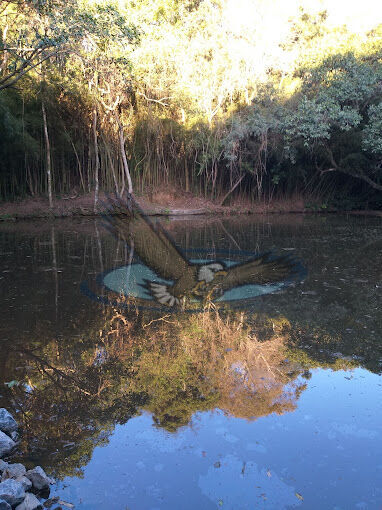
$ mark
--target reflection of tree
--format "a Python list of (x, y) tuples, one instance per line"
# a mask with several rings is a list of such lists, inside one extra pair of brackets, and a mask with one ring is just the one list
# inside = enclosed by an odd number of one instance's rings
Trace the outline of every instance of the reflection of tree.
[(109, 310), (94, 322), (99, 326), (72, 341), (31, 341), (15, 347), (8, 358), (2, 378), (7, 382), (16, 376), (23, 383), (8, 390), (8, 396), (17, 410), (24, 431), (20, 448), (23, 457), (28, 451), (32, 462), (39, 461), (58, 476), (75, 475), (81, 476), (81, 469), (90, 459), (95, 446), (104, 444), (116, 423), (123, 423), (142, 410), (150, 411), (157, 425), (171, 431), (188, 424), (196, 411), (220, 408), (235, 416), (253, 419), (275, 412), (280, 414), (293, 410), (304, 385), (296, 379), (301, 372), (297, 365), (286, 361), (285, 339), (282, 335), (272, 332), (265, 341), (259, 341), (246, 325), (246, 321), (242, 313), (220, 313), (213, 311), (195, 315), (154, 318), (141, 314), (126, 318), (116, 310)]
[[(361, 365), (377, 372), (381, 366), (379, 353), (381, 324), (380, 289), (363, 282), (354, 285), (353, 278), (380, 280), (381, 260), (372, 255), (381, 247), (372, 235), (368, 244), (359, 232), (358, 247), (346, 252), (354, 263), (344, 268), (344, 244), (330, 243), (331, 266), (338, 266), (338, 271), (320, 272), (327, 266), (322, 241), (322, 218), (318, 218), (301, 233), (294, 222), (272, 227), (276, 240), (286, 238), (309, 262), (309, 293), (302, 294), (297, 287), (258, 301), (256, 307), (265, 313), (261, 315), (222, 312), (180, 317), (155, 317), (144, 314), (124, 316), (110, 309), (103, 312), (99, 304), (77, 298), (74, 283), (86, 279), (88, 270), (99, 274), (101, 256), (105, 268), (128, 263), (128, 257), (114, 239), (100, 231), (101, 253), (93, 224), (77, 225), (80, 236), (67, 235), (64, 223), (55, 227), (57, 248), (56, 259), (59, 282), (59, 306), (57, 318), (55, 308), (55, 287), (51, 272), (35, 271), (38, 267), (51, 269), (53, 259), (50, 227), (27, 238), (30, 264), (22, 274), (18, 268), (27, 261), (18, 259), (20, 236), (9, 237), (3, 245), (12, 247), (16, 266), (5, 304), (17, 299), (18, 307), (6, 308), (8, 313), (0, 323), (1, 336), (9, 339), (1, 350), (0, 367), (1, 406), (20, 411), (18, 417), (24, 428), (21, 451), (29, 453), (33, 464), (40, 463), (61, 477), (72, 474), (79, 475), (91, 456), (95, 446), (106, 442), (116, 423), (123, 423), (143, 409), (152, 412), (156, 425), (171, 431), (189, 423), (195, 411), (219, 408), (234, 416), (253, 419), (272, 413), (284, 413), (294, 409), (304, 385), (296, 376), (313, 367), (350, 368)], [(215, 220), (200, 220), (200, 227), (191, 229), (187, 222), (174, 222), (169, 225), (178, 244), (186, 248), (207, 245), (213, 238), (218, 251), (222, 231)], [(239, 222), (224, 219), (227, 230), (235, 232), (235, 241), (244, 248), (249, 237), (252, 243), (271, 248), (273, 243), (270, 227), (253, 219)], [(15, 380), (23, 382), (9, 390), (2, 382)], [(274, 309), (282, 309), (289, 320), (274, 317)], [(358, 319), (370, 314), (369, 330)], [(318, 240), (305, 246), (305, 236)], [(340, 276), (343, 280), (340, 290), (336, 289)], [(11, 228), (26, 228), (20, 223)], [(7, 262), (12, 269), (12, 254)], [(28, 334), (22, 334), (23, 328), (30, 330)], [(25, 293), (25, 288), (38, 290)], [(328, 231), (329, 239), (336, 234)], [(355, 353), (359, 358), (349, 359)]]
[[(170, 348), (165, 340), (155, 344), (155, 348), (146, 352), (139, 361), (139, 384), (146, 385), (150, 396), (148, 408), (152, 411), (158, 424), (170, 430), (187, 423), (195, 411), (207, 408), (218, 407), (237, 417), (254, 418), (276, 412), (280, 414), (294, 409), (301, 385), (294, 382), (298, 373), (285, 360), (284, 338), (273, 333), (266, 342), (261, 342), (246, 328), (243, 314), (231, 314), (223, 319), (217, 312), (213, 312), (174, 322), (172, 336), (178, 340)], [(180, 402), (188, 403), (190, 407), (182, 406), (183, 415), (176, 414)]]

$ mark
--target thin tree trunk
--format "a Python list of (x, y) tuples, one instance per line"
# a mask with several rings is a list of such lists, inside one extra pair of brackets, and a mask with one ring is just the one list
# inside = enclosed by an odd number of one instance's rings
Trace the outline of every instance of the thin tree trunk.
[(89, 128), (88, 137), (88, 145), (87, 164), (87, 185), (89, 195), (91, 192), (91, 176), (90, 178), (91, 170), (91, 144), (90, 140), (91, 136), (90, 134), (91, 132), (91, 128)]
[(93, 109), (93, 132), (94, 152), (95, 162), (94, 177), (95, 183), (94, 206), (94, 212), (97, 213), (97, 207), (99, 192), (99, 153), (98, 149), (97, 128), (97, 110), (95, 106)]
[(220, 204), (221, 207), (223, 205), (225, 201), (232, 192), (233, 192), (243, 179), (244, 177), (244, 175), (242, 175), (238, 180), (225, 195), (221, 201)]
[(46, 114), (44, 102), (42, 100), (42, 110), (44, 129), (44, 133), (46, 148), (46, 168), (48, 180), (48, 186), (49, 206), (51, 209), (53, 208), (52, 189), (51, 163), (51, 158), (50, 143), (48, 131)]
[(120, 196), (123, 195), (119, 193), (117, 178), (115, 173), (114, 166), (114, 162), (113, 162), (109, 146), (106, 140), (103, 137), (103, 142), (107, 156), (107, 157), (112, 174), (113, 179), (115, 188), (115, 193)]
[(117, 112), (115, 112), (115, 115), (118, 126), (119, 135), (119, 139), (120, 149), (122, 160), (124, 172), (127, 179), (128, 185), (128, 193), (131, 194), (133, 193), (133, 189), (131, 177), (129, 170), (126, 154), (125, 149), (125, 141), (123, 131), (123, 126), (121, 121)]
[[(3, 61), (1, 67), (1, 71), (2, 73), (6, 73), (8, 61), (8, 52), (7, 50), (3, 50)], [(6, 25), (3, 30), (2, 39), (3, 44), (3, 48), (7, 47), (6, 46), (6, 39), (9, 26), (7, 25)]]
[(76, 157), (80, 179), (81, 185), (84, 192), (86, 191), (84, 180), (81, 167), (81, 162), (78, 153), (72, 140), (70, 140)]

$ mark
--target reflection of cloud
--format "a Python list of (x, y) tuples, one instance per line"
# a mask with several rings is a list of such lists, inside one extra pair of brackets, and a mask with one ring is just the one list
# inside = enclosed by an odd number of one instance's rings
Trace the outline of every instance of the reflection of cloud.
[[(137, 442), (149, 445), (152, 449), (162, 453), (172, 453), (178, 450), (184, 446), (184, 440), (182, 436), (167, 432), (163, 430), (158, 435), (158, 430), (152, 426), (152, 419), (149, 413), (144, 413), (145, 418), (149, 421), (151, 427), (140, 430), (136, 432), (134, 437)], [(139, 468), (144, 468), (145, 466), (140, 465)]]
[(267, 448), (263, 445), (257, 442), (258, 443), (248, 443), (246, 447), (247, 447), (247, 450), (251, 451), (255, 451), (259, 453), (267, 453)]
[(221, 436), (224, 440), (230, 443), (236, 443), (238, 440), (239, 439), (235, 436), (229, 433), (228, 429), (224, 428), (225, 427), (221, 427), (216, 429), (216, 434)]
[(374, 439), (378, 437), (378, 432), (374, 430), (370, 430), (359, 428), (353, 424), (340, 424), (335, 422), (331, 424), (330, 429), (328, 433), (328, 439), (334, 439), (338, 436), (349, 436), (359, 438)]
[(220, 467), (211, 466), (206, 475), (200, 475), (198, 484), (203, 493), (213, 501), (219, 508), (237, 510), (253, 509), (253, 508), (276, 509), (280, 510), (289, 507), (299, 506), (301, 502), (296, 497), (294, 488), (284, 483), (275, 473), (265, 469), (260, 470), (254, 461), (243, 462), (233, 455), (228, 455), (220, 460)]

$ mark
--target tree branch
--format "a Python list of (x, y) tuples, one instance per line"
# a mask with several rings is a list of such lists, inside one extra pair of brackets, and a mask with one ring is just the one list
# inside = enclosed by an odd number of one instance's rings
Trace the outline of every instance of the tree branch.
[[(25, 63), (18, 69), (9, 74), (0, 81), (0, 90), (13, 86), (16, 82), (20, 80), (22, 77), (33, 69), (39, 66), (43, 62), (58, 53), (58, 49), (57, 51), (52, 52), (40, 59), (35, 64), (27, 66), (30, 61), (28, 61)], [(17, 77), (15, 75), (18, 73)], [(12, 79), (13, 75), (15, 77)]]
[(166, 97), (159, 99), (159, 100), (147, 97), (144, 93), (138, 92), (137, 93), (137, 94), (142, 96), (148, 101), (157, 103), (162, 105), (163, 106), (168, 107), (169, 105), (168, 103), (164, 103), (163, 101), (169, 99), (171, 99), (171, 96)]

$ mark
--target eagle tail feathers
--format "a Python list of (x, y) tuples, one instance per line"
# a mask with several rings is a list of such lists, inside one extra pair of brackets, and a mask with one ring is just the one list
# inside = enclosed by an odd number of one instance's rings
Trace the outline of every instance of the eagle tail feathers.
[(169, 292), (169, 287), (165, 284), (158, 283), (147, 280), (145, 280), (145, 288), (148, 289), (150, 293), (154, 298), (157, 301), (161, 304), (166, 305), (172, 307), (180, 304), (180, 300)]

